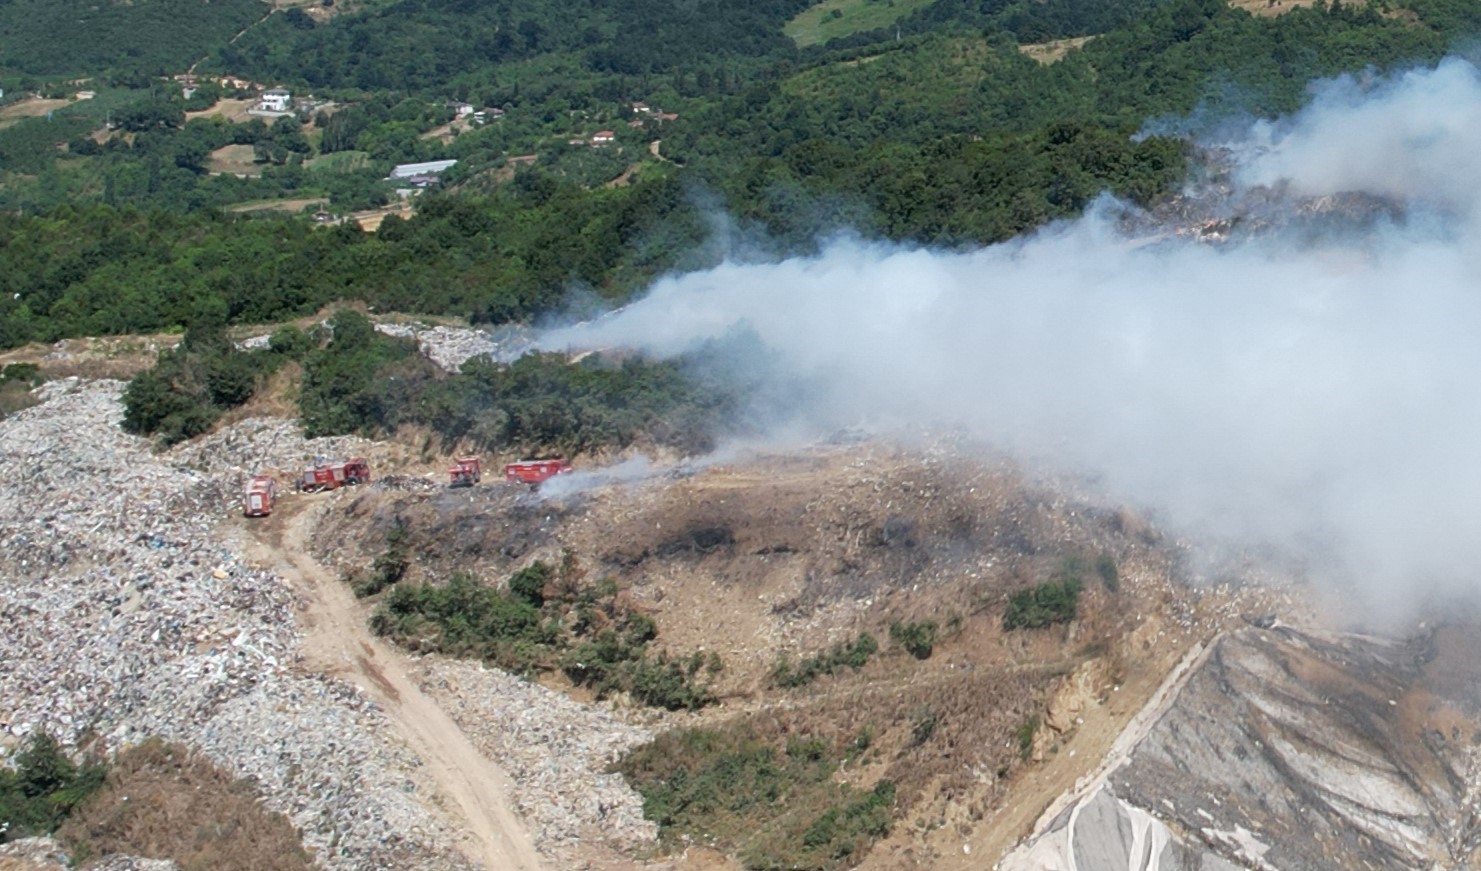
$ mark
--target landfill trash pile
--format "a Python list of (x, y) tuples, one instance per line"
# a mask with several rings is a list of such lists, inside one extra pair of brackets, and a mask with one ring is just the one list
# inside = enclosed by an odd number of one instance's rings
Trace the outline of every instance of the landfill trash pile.
[(508, 773), (514, 784), (514, 798), (541, 850), (554, 854), (583, 842), (602, 841), (621, 850), (655, 843), (658, 827), (643, 816), (642, 799), (619, 775), (607, 771), (626, 751), (653, 740), (650, 730), (625, 723), (605, 707), (582, 704), (558, 692), (474, 662), (428, 657), (421, 659), (422, 687), (455, 719), (479, 749)]
[[(223, 471), (259, 449), (252, 436), (235, 456), (233, 435), (222, 436), (171, 457), (152, 454), (149, 443), (120, 431), (122, 382), (64, 379), (38, 388), (39, 404), (0, 421), (0, 607), (0, 741), (11, 747), (35, 730), (48, 730), (65, 745), (109, 752), (154, 736), (196, 747), (224, 770), (255, 782), (269, 808), (287, 815), (324, 868), (467, 868), (446, 822), (417, 799), (421, 783), (416, 756), (383, 740), (384, 716), (351, 686), (300, 667), (294, 596), (280, 577), (249, 565), (213, 533), (223, 504), (238, 497), (237, 485)], [(305, 443), (282, 440), (283, 457), (302, 454)], [(212, 474), (181, 465), (188, 458)], [(265, 438), (272, 427), (246, 428)]]

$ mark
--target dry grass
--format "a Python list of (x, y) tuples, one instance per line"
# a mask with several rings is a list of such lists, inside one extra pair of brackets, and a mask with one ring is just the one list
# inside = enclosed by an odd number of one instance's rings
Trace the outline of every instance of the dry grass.
[(29, 385), (18, 382), (0, 383), (0, 419), (3, 419), (9, 415), (36, 404), (36, 400), (32, 396)]
[(459, 134), (471, 130), (472, 124), (467, 118), (453, 120), (446, 124), (439, 126), (421, 134), (418, 138), (422, 140), (430, 140), (435, 139), (445, 144), (450, 143)]
[(1060, 60), (1070, 51), (1083, 45), (1095, 37), (1091, 36), (1076, 37), (1050, 41), (1042, 43), (1020, 45), (1019, 50), (1027, 56), (1042, 64), (1051, 64)]
[(56, 836), (77, 854), (98, 857), (116, 853), (173, 860), (181, 871), (307, 871), (314, 866), (296, 830), (281, 816), (264, 809), (249, 782), (234, 780), (201, 757), (179, 747), (154, 740), (120, 753), (103, 789), (60, 829)]
[(250, 99), (221, 99), (215, 105), (208, 109), (186, 113), (187, 120), (197, 118), (218, 116), (234, 123), (243, 123), (250, 119), (248, 112), (255, 105), (255, 101)]
[(396, 215), (404, 220), (413, 217), (414, 209), (410, 203), (402, 202), (389, 207), (353, 213), (349, 217), (360, 225), (361, 229), (374, 232), (389, 215)]
[(295, 198), (297, 199), (263, 200), (240, 203), (230, 207), (228, 211), (237, 213), (256, 212), (284, 212), (292, 214), (298, 214), (310, 207), (327, 205), (328, 201), (323, 198)]
[(62, 108), (70, 104), (70, 100), (62, 99), (39, 99), (33, 98), (16, 102), (0, 108), (0, 129), (14, 125), (24, 118), (42, 116), (51, 111)]
[[(865, 859), (866, 868), (945, 867), (952, 847), (963, 861), (995, 860), (1052, 799), (1085, 773), (1166, 671), (1161, 657), (1181, 655), (1169, 640), (1150, 650), (1161, 625), (1141, 617), (1162, 609), (1170, 563), (1154, 530), (1125, 512), (1099, 510), (1031, 490), (1013, 470), (959, 455), (928, 456), (878, 445), (860, 445), (775, 456), (532, 507), (496, 483), (457, 495), (366, 494), (325, 529), (325, 539), (379, 541), (378, 518), (406, 517), (419, 540), (418, 577), (438, 578), (459, 569), (495, 576), (569, 549), (593, 575), (611, 577), (659, 622), (659, 644), (680, 655), (699, 648), (722, 656), (721, 705), (677, 722), (726, 730), (740, 727), (777, 749), (796, 737), (824, 739), (839, 759), (863, 732), (870, 735), (868, 752), (848, 759), (836, 780), (867, 791), (883, 778), (897, 785), (896, 826)], [(1003, 615), (1010, 593), (1055, 577), (1072, 555), (1091, 566), (1099, 553), (1113, 554), (1121, 571), (1120, 593), (1113, 593), (1087, 570), (1078, 621), (1035, 631), (1004, 632)], [(848, 668), (796, 690), (778, 689), (768, 678), (782, 651), (794, 661), (863, 632), (880, 640), (881, 652), (858, 672)], [(725, 848), (764, 847), (775, 854), (837, 795), (821, 789), (795, 793), (784, 813), (742, 822)], [(1067, 727), (1037, 736), (1028, 759), (1021, 758), (1018, 731), (1035, 716), (1045, 721), (1074, 675), (1084, 683)], [(929, 659), (917, 660), (888, 639), (891, 622), (936, 621), (941, 633)]]
[(26, 859), (7, 857), (0, 857), (0, 871), (65, 871), (65, 866), (53, 863), (39, 863)]
[(47, 378), (81, 377), (126, 380), (153, 366), (159, 351), (174, 347), (182, 337), (176, 334), (144, 335), (69, 339), (62, 340), (52, 345), (30, 344), (0, 354), (0, 367), (13, 363), (34, 363)]
[(298, 362), (290, 361), (280, 366), (254, 394), (247, 403), (227, 412), (218, 424), (218, 428), (229, 426), (248, 418), (269, 417), (296, 419), (298, 415), (297, 401), (303, 373), (302, 367)]
[(262, 166), (254, 161), (254, 150), (252, 145), (228, 145), (211, 152), (205, 166), (209, 172), (215, 174), (229, 174), (253, 177), (261, 175)]

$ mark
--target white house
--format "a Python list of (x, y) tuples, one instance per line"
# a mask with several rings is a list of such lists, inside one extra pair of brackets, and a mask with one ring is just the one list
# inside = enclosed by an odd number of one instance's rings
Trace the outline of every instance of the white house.
[(396, 165), (388, 178), (393, 180), (408, 179), (419, 176), (435, 176), (448, 169), (458, 162), (454, 159), (443, 160), (409, 164)]
[(263, 110), (274, 112), (288, 112), (292, 104), (291, 93), (284, 89), (276, 88), (263, 92), (260, 103)]

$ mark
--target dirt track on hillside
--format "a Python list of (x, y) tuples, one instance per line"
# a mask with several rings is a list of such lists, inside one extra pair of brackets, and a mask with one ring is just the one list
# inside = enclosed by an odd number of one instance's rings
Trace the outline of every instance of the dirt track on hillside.
[(457, 724), (416, 685), (404, 656), (375, 637), (366, 626), (366, 612), (345, 585), (316, 563), (306, 546), (313, 522), (312, 501), (294, 500), (280, 506), (270, 524), (254, 525), (256, 558), (282, 573), (302, 594), (308, 605), (303, 619), (303, 653), (312, 667), (355, 684), (385, 712), (400, 740), (422, 760), (442, 797), (442, 808), (468, 837), (461, 846), (469, 858), (494, 871), (541, 868), (540, 860), (523, 825), (511, 809), (508, 776), (475, 748)]

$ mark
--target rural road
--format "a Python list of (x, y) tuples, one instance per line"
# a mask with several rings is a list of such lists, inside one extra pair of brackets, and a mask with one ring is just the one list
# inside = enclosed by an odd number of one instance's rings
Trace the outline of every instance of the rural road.
[(271, 524), (253, 525), (256, 557), (280, 573), (302, 591), (309, 605), (303, 619), (302, 651), (312, 667), (355, 684), (384, 711), (401, 742), (421, 759), (447, 804), (442, 809), (467, 836), (461, 847), (470, 859), (493, 871), (532, 871), (541, 867), (540, 859), (519, 818), (511, 809), (508, 776), (477, 749), (451, 717), (418, 687), (406, 656), (369, 632), (365, 610), (345, 584), (317, 563), (307, 548), (313, 518), (312, 503), (297, 499), (280, 501)]

